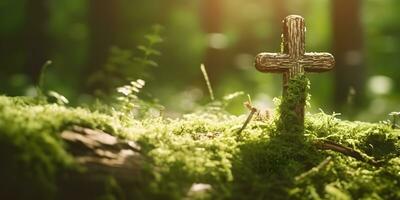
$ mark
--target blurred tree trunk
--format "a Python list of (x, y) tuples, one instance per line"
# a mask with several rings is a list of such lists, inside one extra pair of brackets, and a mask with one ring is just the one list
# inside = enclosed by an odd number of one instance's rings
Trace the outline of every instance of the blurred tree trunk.
[[(207, 48), (205, 53), (204, 62), (211, 82), (216, 83), (227, 65), (227, 59), (224, 59), (226, 52), (224, 51), (223, 44), (226, 40), (223, 35), (216, 35), (222, 33), (223, 13), (223, 0), (202, 0), (201, 15), (201, 23), (204, 31), (207, 35)], [(221, 44), (220, 49), (218, 46)]]
[[(88, 78), (89, 77), (99, 71), (103, 68), (107, 60), (109, 52), (111, 46), (116, 45), (117, 35), (119, 28), (119, 10), (120, 0), (89, 0), (88, 21), (89, 19), (89, 51), (87, 65), (87, 70), (86, 74)], [(92, 92), (97, 89), (99, 89), (102, 87), (96, 82), (89, 83), (87, 88), (88, 92)]]
[(282, 0), (277, 1), (275, 0), (271, 0), (270, 2), (273, 7), (275, 12), (274, 16), (277, 20), (278, 23), (279, 21), (279, 25), (282, 26), (282, 23), (281, 23), (284, 19), (285, 17), (289, 15), (289, 13), (286, 5), (286, 1)]
[(250, 53), (253, 55), (259, 54), (258, 49), (261, 43), (262, 52), (269, 48), (274, 51), (279, 50), (280, 41), (279, 36), (282, 32), (282, 21), (289, 13), (286, 6), (285, 1), (268, 0), (268, 1), (263, 0), (257, 2), (263, 7), (271, 7), (274, 12), (272, 22), (269, 26), (273, 28), (270, 29), (275, 30), (276, 34), (274, 33), (269, 35), (265, 40), (261, 41), (254, 35), (254, 31), (252, 27), (255, 27), (251, 23), (245, 24), (240, 28), (243, 36), (238, 43), (237, 48), (241, 53)]
[(361, 8), (362, 4), (361, 0), (332, 0), (333, 8), (333, 50), (336, 61), (335, 78), (335, 104), (337, 109), (344, 111), (345, 107), (347, 112), (352, 113), (349, 109), (353, 109), (355, 106), (359, 107), (364, 100), (365, 71), (363, 52), (363, 39), (361, 19)]
[(49, 40), (48, 32), (49, 10), (49, 1), (45, 0), (26, 0), (26, 18), (24, 34), (25, 47), (27, 52), (25, 66), (24, 68), (31, 78), (34, 83), (37, 83), (40, 75), (41, 68), (45, 62), (49, 59)]

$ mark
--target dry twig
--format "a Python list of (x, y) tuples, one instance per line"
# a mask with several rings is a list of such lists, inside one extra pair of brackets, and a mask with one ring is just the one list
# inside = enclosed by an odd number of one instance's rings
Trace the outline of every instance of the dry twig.
[(380, 167), (382, 163), (378, 161), (376, 161), (363, 155), (359, 152), (355, 150), (350, 148), (334, 142), (329, 140), (319, 140), (315, 142), (315, 144), (318, 149), (325, 150), (330, 150), (335, 151), (354, 158), (360, 161), (365, 162), (372, 165)]
[(257, 108), (253, 107), (250, 102), (246, 102), (244, 103), (245, 107), (247, 107), (250, 111), (250, 112), (247, 118), (242, 127), (238, 130), (237, 135), (240, 135), (242, 131), (246, 128), (248, 124), (251, 120), (256, 112), (257, 112)]

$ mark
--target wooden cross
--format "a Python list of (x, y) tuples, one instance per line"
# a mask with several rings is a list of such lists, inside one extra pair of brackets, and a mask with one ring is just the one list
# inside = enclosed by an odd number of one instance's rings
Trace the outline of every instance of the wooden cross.
[[(335, 63), (334, 58), (330, 53), (305, 53), (305, 35), (306, 29), (303, 17), (296, 15), (288, 15), (283, 21), (283, 29), (282, 40), (281, 53), (260, 53), (256, 58), (255, 65), (256, 69), (262, 72), (281, 73), (283, 74), (283, 98), (285, 98), (289, 80), (299, 74), (306, 72), (324, 72), (332, 69)], [(304, 103), (296, 106), (296, 112), (299, 117), (303, 119), (304, 117)]]

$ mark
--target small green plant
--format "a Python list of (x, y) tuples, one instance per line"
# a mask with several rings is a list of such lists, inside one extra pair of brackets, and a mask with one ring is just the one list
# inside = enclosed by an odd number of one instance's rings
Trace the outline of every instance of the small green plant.
[(38, 103), (55, 103), (60, 105), (64, 105), (69, 103), (68, 99), (64, 96), (56, 92), (49, 90), (46, 95), (45, 82), (45, 78), (46, 72), (48, 68), (52, 63), (52, 62), (53, 61), (49, 60), (44, 63), (44, 64), (41, 69), (40, 75), (39, 76), (39, 80), (36, 87), (36, 92), (37, 94), (36, 99)]
[(138, 96), (137, 96), (140, 91), (145, 85), (145, 81), (140, 79), (139, 79), (135, 81), (131, 81), (129, 85), (125, 85), (121, 87), (117, 88), (117, 92), (121, 95), (116, 99), (119, 101), (120, 105), (120, 111), (124, 114), (122, 115), (126, 115), (129, 117), (133, 117), (134, 115), (134, 109), (138, 107), (138, 100), (139, 102)]
[(160, 56), (161, 52), (156, 49), (155, 50), (155, 45), (159, 44), (159, 43), (163, 42), (163, 40), (160, 34), (163, 28), (161, 25), (153, 25), (151, 33), (145, 35), (146, 43), (147, 44), (140, 45), (136, 48), (142, 52), (142, 57), (135, 57), (134, 60), (138, 62), (141, 66), (145, 68), (150, 67), (156, 67), (158, 66), (157, 62), (154, 61), (152, 57), (155, 56)]
[(103, 69), (99, 71), (90, 77), (89, 78), (89, 84), (99, 86), (101, 90), (99, 93), (104, 94), (110, 94), (117, 86), (122, 85), (129, 81), (140, 79), (145, 79), (147, 80), (151, 78), (148, 72), (149, 68), (155, 67), (159, 66), (155, 60), (156, 57), (162, 54), (156, 49), (156, 45), (163, 41), (161, 34), (163, 27), (160, 25), (154, 25), (149, 33), (144, 36), (146, 42), (136, 47), (140, 53), (136, 55), (133, 49), (125, 49), (115, 46), (111, 47), (107, 61)]
[(139, 80), (129, 82), (131, 83), (117, 88), (117, 91), (120, 95), (116, 97), (117, 101), (117, 109), (113, 109), (115, 114), (119, 117), (122, 122), (128, 123), (134, 119), (144, 119), (148, 118), (157, 117), (161, 115), (164, 108), (163, 106), (159, 104), (154, 100), (145, 101), (139, 98), (139, 94), (141, 90), (145, 85), (145, 81), (141, 79), (137, 79)]

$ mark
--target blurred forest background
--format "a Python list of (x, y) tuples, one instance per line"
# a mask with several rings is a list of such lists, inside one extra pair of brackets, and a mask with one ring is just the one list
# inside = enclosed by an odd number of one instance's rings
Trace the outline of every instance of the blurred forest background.
[[(0, 93), (8, 95), (33, 95), (43, 65), (48, 59), (53, 62), (46, 72), (45, 89), (57, 91), (68, 98), (72, 105), (91, 104), (97, 98), (111, 100), (116, 88), (139, 78), (147, 82), (141, 96), (165, 106), (169, 114), (190, 112), (210, 101), (200, 67), (201, 62), (205, 64), (217, 98), (238, 91), (250, 94), (257, 106), (264, 108), (273, 107), (272, 99), (281, 93), (281, 75), (260, 73), (252, 66), (255, 55), (263, 51), (277, 52), (280, 48), (281, 20), (288, 14), (298, 14), (305, 17), (307, 26), (306, 51), (321, 51), (333, 53), (337, 62), (335, 71), (321, 74), (308, 74), (311, 80), (312, 107), (308, 110), (316, 111), (320, 108), (327, 112), (340, 112), (344, 118), (373, 121), (386, 119), (390, 111), (400, 110), (400, 1), (394, 0), (190, 0), (1, 0), (0, 5)], [(237, 114), (245, 112), (242, 103), (247, 98), (245, 94), (229, 107), (230, 112)]]

